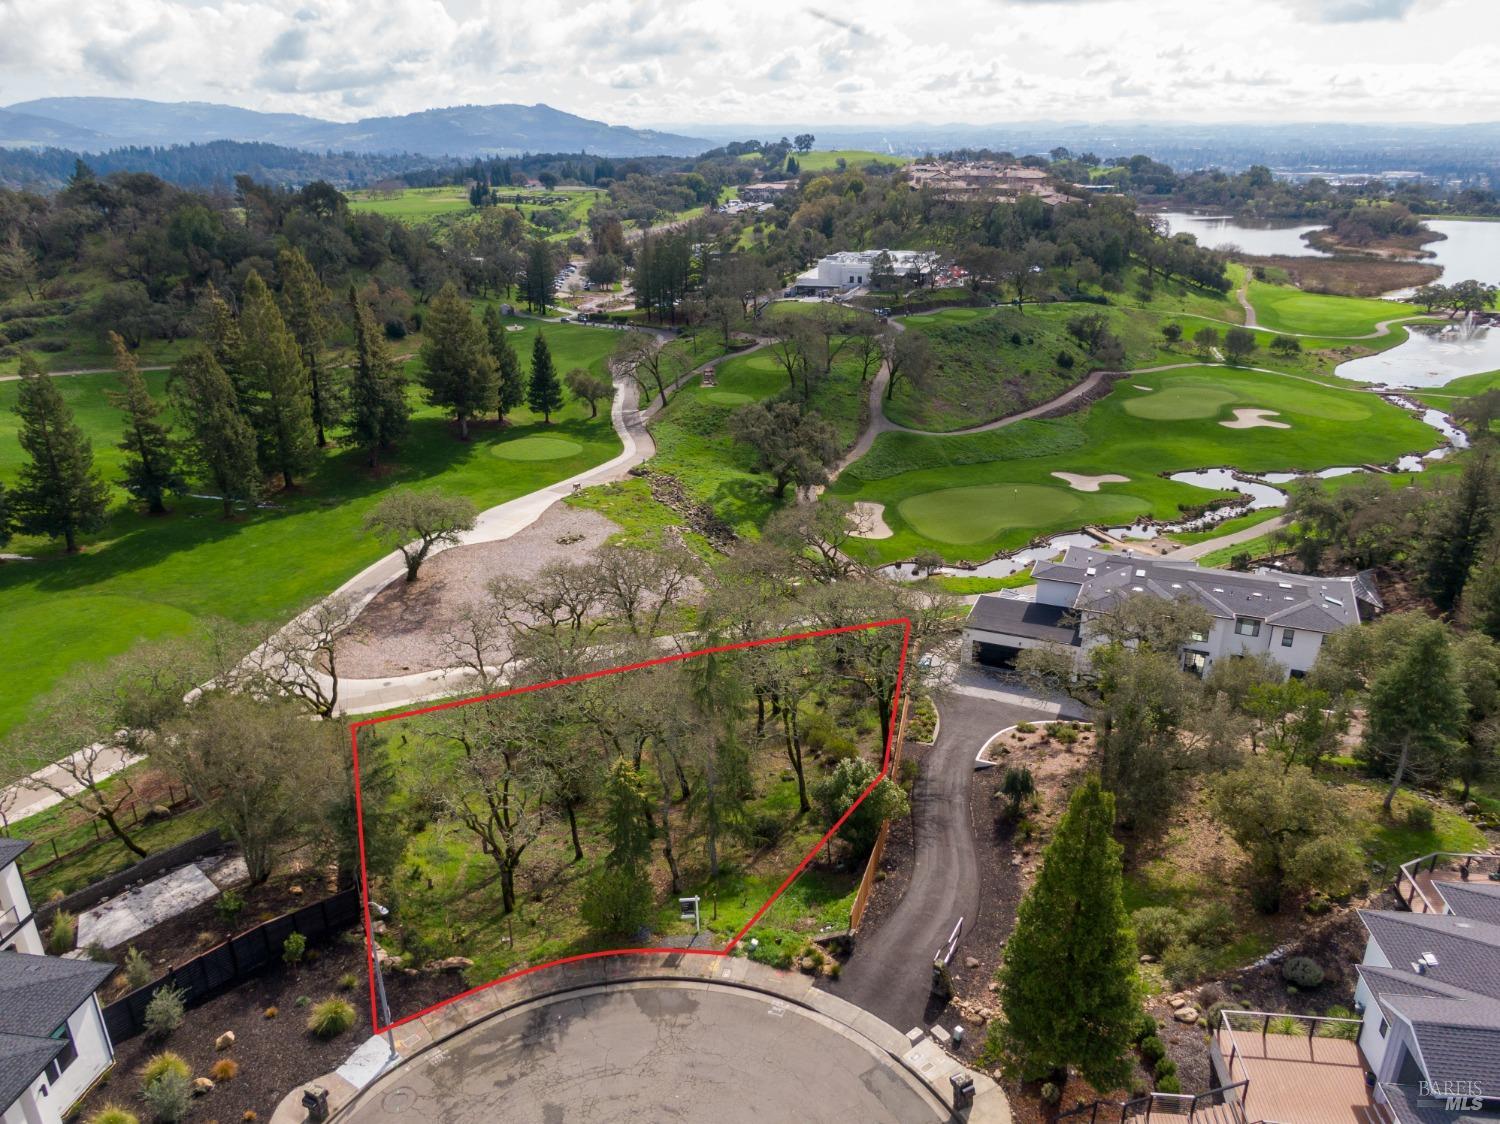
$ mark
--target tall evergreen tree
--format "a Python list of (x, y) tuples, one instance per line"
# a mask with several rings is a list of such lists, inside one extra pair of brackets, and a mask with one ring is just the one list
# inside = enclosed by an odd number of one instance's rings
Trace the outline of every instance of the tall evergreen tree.
[(1118, 1087), (1128, 1074), (1127, 1052), (1140, 1011), (1136, 980), (1135, 946), (1122, 899), (1122, 847), (1113, 839), (1114, 799), (1092, 775), (1076, 789), (1047, 849), (1034, 886), (1021, 902), (1000, 975), (1004, 1025), (992, 1025), (987, 1050), (1023, 1079), (1060, 1078), (1071, 1065), (1098, 1089)]
[(225, 519), (232, 517), (234, 501), (249, 502), (258, 497), (262, 484), (262, 472), (258, 463), (256, 433), (240, 410), (233, 384), (210, 350), (198, 349), (178, 361), (172, 369), (167, 388), (190, 433), (186, 447), (194, 474), (220, 497)]
[(118, 334), (111, 331), (109, 337), (114, 353), (116, 369), (120, 372), (123, 391), (108, 393), (109, 401), (126, 415), (124, 438), (118, 447), (126, 454), (125, 470), (122, 482), (130, 492), (145, 499), (151, 514), (165, 514), (165, 493), (182, 491), (183, 482), (176, 450), (167, 424), (161, 420), (162, 406), (152, 399), (134, 357)]
[(205, 315), (204, 338), (215, 360), (231, 382), (242, 410), (249, 409), (249, 396), (239, 373), (239, 358), (242, 342), (238, 319), (221, 293), (210, 283), (200, 303)]
[(539, 237), (532, 240), (528, 249), (525, 276), (525, 291), (528, 304), (534, 312), (544, 315), (554, 293), (554, 275), (555, 265), (550, 243)]
[(77, 552), (77, 535), (101, 527), (107, 512), (109, 488), (94, 468), (91, 444), (76, 423), (54, 379), (45, 376), (30, 355), (23, 355), (20, 365), (20, 383), (14, 409), (20, 420), (19, 441), (31, 461), (23, 466), (10, 499), (16, 527), (23, 533), (63, 537), (68, 553)]
[(247, 277), (238, 325), (241, 342), (236, 362), (249, 398), (248, 419), (254, 427), (261, 443), (261, 463), (281, 475), (285, 488), (295, 487), (295, 478), (316, 464), (316, 437), (307, 375), (298, 346), (263, 279), (253, 269)]
[(490, 352), (489, 341), (482, 327), (471, 314), (468, 304), (450, 281), (432, 300), (423, 323), (423, 334), (427, 338), (420, 351), (423, 367), (422, 379), (430, 403), (450, 410), (458, 424), (461, 439), (468, 440), (470, 419), (486, 413), (496, 402), (496, 363)]
[(1439, 608), (1446, 612), (1453, 608), (1461, 596), (1468, 575), (1495, 523), (1496, 488), (1494, 442), (1486, 438), (1480, 440), (1464, 461), (1463, 469), (1453, 487), (1441, 495), (1422, 543), (1419, 564), (1424, 586)]
[(323, 355), (330, 326), (326, 311), (333, 297), (299, 248), (293, 247), (282, 251), (277, 258), (277, 271), (281, 286), (280, 305), (286, 325), (297, 342), (303, 365), (306, 370), (317, 446), (321, 449), (327, 445), (326, 430), (335, 424), (338, 417), (337, 394), (333, 382), (333, 372), (323, 368)]
[(13, 534), (13, 520), (12, 516), (10, 498), (3, 485), (0, 485), (0, 547), (7, 545)]
[(1480, 631), (1492, 639), (1500, 641), (1500, 538), (1493, 536), (1473, 565), (1463, 591), (1460, 616), (1466, 627)]
[(496, 363), (498, 376), (497, 395), (497, 420), (503, 423), (507, 412), (518, 407), (526, 400), (526, 381), (519, 358), (506, 330), (497, 306), (492, 305), (485, 308), (484, 323), (491, 354)]
[(404, 435), (407, 429), (410, 412), (403, 369), (392, 358), (390, 351), (369, 307), (350, 286), (349, 299), (354, 324), (355, 352), (348, 402), (348, 426), (353, 440), (360, 447), (367, 450), (369, 467), (377, 467), (379, 451), (392, 445)]
[(538, 331), (533, 345), (532, 368), (528, 389), (527, 403), (533, 411), (543, 413), (545, 423), (550, 424), (550, 414), (564, 405), (562, 389), (543, 333)]
[(1450, 766), (1462, 732), (1468, 704), (1446, 625), (1436, 621), (1422, 621), (1407, 638), (1401, 651), (1378, 672), (1370, 684), (1364, 752), (1392, 767), (1391, 782), (1382, 803), (1386, 813), (1391, 812), (1395, 795), (1409, 775), (1427, 781), (1442, 779)]

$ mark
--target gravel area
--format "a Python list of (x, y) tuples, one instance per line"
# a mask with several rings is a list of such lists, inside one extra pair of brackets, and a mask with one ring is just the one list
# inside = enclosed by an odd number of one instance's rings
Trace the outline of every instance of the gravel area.
[(559, 503), (548, 509), (535, 523), (507, 539), (449, 549), (426, 560), (415, 584), (397, 580), (379, 593), (336, 645), (339, 675), (348, 678), (375, 678), (434, 670), (449, 665), (443, 641), (462, 607), (484, 598), (489, 581), (501, 575), (530, 576), (554, 561), (574, 561), (597, 550), (620, 528), (601, 514)]

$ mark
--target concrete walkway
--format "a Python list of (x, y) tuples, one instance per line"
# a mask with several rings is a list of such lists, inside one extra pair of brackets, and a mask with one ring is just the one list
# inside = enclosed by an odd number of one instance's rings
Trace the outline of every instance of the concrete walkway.
[[(359, 1124), (395, 1115), (462, 1122), (510, 1119), (603, 1122), (674, 1119), (713, 1120), (728, 1124), (864, 1120), (901, 1122), (967, 1120), (974, 1124), (1009, 1124), (1011, 1116), (1004, 1092), (982, 1073), (972, 1073), (922, 1034), (912, 1038), (837, 997), (817, 990), (808, 976), (776, 970), (739, 957), (671, 953), (610, 956), (556, 966), (477, 992), (403, 1024), (393, 1031), (394, 1059), (385, 1038), (369, 1039), (341, 1069), (316, 1081), (330, 1091), (331, 1120)], [(954, 1111), (949, 1075), (970, 1072), (976, 1093), (973, 1104)], [(303, 1122), (300, 1089), (290, 1091), (271, 1118), (272, 1124)]]
[(1242, 544), (1276, 532), (1286, 526), (1290, 520), (1283, 516), (1278, 516), (1235, 532), (1178, 548), (1160, 556), (1162, 559), (1179, 561), (1196, 559), (1223, 548)]
[[(12, 823), (46, 810), (62, 802), (65, 798), (56, 788), (69, 795), (82, 791), (84, 786), (76, 782), (62, 764), (58, 762), (0, 789), (0, 811), (4, 812), (7, 821)], [(119, 746), (99, 749), (92, 775), (99, 781), (119, 772), (138, 759)]]

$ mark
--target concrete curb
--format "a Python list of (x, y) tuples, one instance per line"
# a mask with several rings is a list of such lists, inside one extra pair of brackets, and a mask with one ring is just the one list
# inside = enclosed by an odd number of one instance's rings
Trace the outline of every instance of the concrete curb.
[[(654, 954), (633, 954), (575, 962), (482, 990), (399, 1026), (393, 1033), (399, 1067), (487, 1020), (619, 988), (666, 986), (692, 988), (727, 987), (756, 993), (799, 1008), (805, 1015), (873, 1052), (885, 1054), (934, 1105), (974, 1124), (1009, 1124), (1011, 1116), (1003, 1090), (984, 1074), (970, 1071), (931, 1040), (913, 1041), (892, 1027), (837, 996), (816, 988), (811, 977), (771, 968), (743, 958), (665, 952), (659, 961)], [(394, 1066), (365, 1067), (365, 1085), (357, 1088), (345, 1075), (350, 1069), (348, 1062), (339, 1072), (314, 1081), (329, 1090), (333, 1121)], [(967, 1072), (975, 1084), (975, 1099), (969, 1108), (953, 1111), (950, 1074)], [(271, 1124), (302, 1124), (301, 1088), (288, 1093), (271, 1117)], [(373, 1054), (372, 1040), (367, 1040), (356, 1053)]]

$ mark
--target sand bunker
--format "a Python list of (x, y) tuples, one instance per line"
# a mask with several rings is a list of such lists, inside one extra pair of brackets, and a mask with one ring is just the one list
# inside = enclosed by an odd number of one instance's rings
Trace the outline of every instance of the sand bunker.
[(1145, 391), (1149, 392), (1154, 390), (1154, 388), (1146, 385), (1135, 383), (1137, 384), (1130, 384), (1134, 390)]
[(1233, 420), (1222, 421), (1218, 423), (1227, 428), (1236, 429), (1269, 428), (1286, 429), (1291, 427), (1288, 423), (1272, 419), (1280, 412), (1273, 410), (1254, 408), (1237, 408), (1234, 412), (1235, 416)]
[(862, 501), (858, 501), (853, 504), (849, 519), (852, 532), (855, 536), (870, 539), (885, 539), (893, 536), (893, 532), (883, 519), (884, 504)]
[(1064, 472), (1053, 472), (1051, 475), (1064, 481), (1073, 489), (1083, 492), (1098, 492), (1102, 484), (1109, 483), (1124, 483), (1129, 482), (1129, 477), (1115, 474), (1109, 474), (1093, 476), (1076, 474)]

